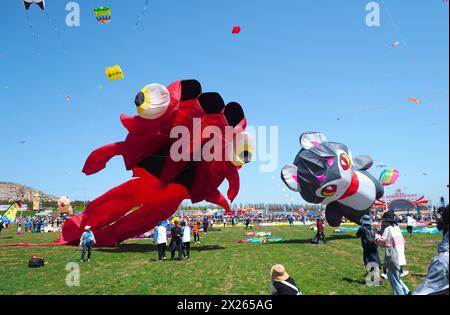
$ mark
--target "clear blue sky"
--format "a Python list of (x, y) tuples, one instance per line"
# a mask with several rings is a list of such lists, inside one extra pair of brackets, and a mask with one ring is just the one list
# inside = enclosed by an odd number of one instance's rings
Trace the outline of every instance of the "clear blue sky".
[[(178, 79), (196, 78), (202, 82), (204, 90), (220, 91), (226, 102), (236, 100), (243, 104), (249, 124), (279, 126), (279, 158), (277, 172), (260, 174), (257, 161), (241, 170), (241, 190), (236, 202), (287, 202), (287, 197), (277, 187), (280, 169), (293, 160), (299, 149), (299, 134), (305, 131), (322, 131), (330, 140), (347, 144), (354, 154), (370, 154), (377, 164), (382, 162), (401, 171), (401, 177), (396, 185), (388, 188), (389, 193), (406, 186), (406, 192), (424, 194), (435, 203), (444, 195), (448, 201), (449, 165), (449, 78), (448, 5), (439, 0), (392, 0), (378, 1), (381, 7), (381, 27), (369, 28), (365, 23), (367, 1), (353, 0), (213, 0), (152, 0), (139, 27), (135, 26), (146, 0), (112, 1), (78, 0), (81, 7), (81, 26), (69, 28), (65, 24), (67, 0), (47, 0), (47, 11), (60, 33), (65, 49), (58, 40), (58, 34), (41, 10), (34, 6), (29, 12), (39, 50), (35, 48), (21, 0), (0, 1), (0, 5), (0, 180), (22, 183), (56, 195), (69, 195), (72, 199), (93, 198), (130, 178), (131, 174), (124, 171), (122, 158), (115, 158), (102, 173), (87, 177), (80, 171), (91, 150), (106, 144), (122, 140), (126, 134), (118, 119), (121, 113), (135, 115), (134, 96), (145, 85), (152, 82), (167, 84)], [(97, 24), (92, 9), (107, 4), (112, 9), (112, 22), (106, 25)], [(104, 67), (121, 64), (126, 79), (109, 82), (104, 73)], [(424, 103), (419, 106), (406, 102), (408, 97), (421, 97)], [(241, 35), (230, 35), (233, 25), (241, 25)], [(394, 40), (402, 40), (401, 45), (393, 50), (388, 48)], [(374, 168), (371, 172), (377, 177), (381, 170)], [(70, 104), (65, 101), (66, 94), (72, 97)], [(300, 195), (295, 195), (296, 202), (301, 202)]]

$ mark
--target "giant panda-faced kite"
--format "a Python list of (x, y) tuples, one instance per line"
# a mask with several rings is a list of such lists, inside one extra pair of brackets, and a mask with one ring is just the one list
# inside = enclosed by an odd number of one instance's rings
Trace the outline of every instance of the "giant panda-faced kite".
[(336, 227), (340, 225), (344, 217), (358, 224), (361, 217), (368, 212), (376, 200), (382, 198), (384, 191), (383, 187), (367, 170), (374, 164), (370, 156), (360, 156), (354, 157), (346, 145), (328, 141), (324, 135), (317, 132), (302, 134), (300, 140), (301, 148), (292, 165), (287, 165), (282, 169), (281, 178), (290, 189), (300, 193), (304, 200), (311, 203), (326, 205), (326, 219), (331, 226)]

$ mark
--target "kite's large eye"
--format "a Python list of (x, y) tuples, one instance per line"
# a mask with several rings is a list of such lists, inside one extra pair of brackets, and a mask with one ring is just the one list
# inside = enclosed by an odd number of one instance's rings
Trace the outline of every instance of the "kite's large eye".
[(170, 96), (169, 92), (166, 87), (160, 84), (154, 83), (146, 86), (136, 95), (135, 102), (137, 109), (138, 113), (142, 118), (149, 119), (156, 119), (162, 116), (167, 110), (169, 106), (170, 102)]
[(337, 186), (335, 185), (330, 185), (323, 188), (321, 192), (322, 196), (326, 197), (330, 197), (335, 195), (337, 191)]
[(255, 148), (255, 142), (254, 137), (250, 134), (246, 132), (243, 132), (236, 135), (234, 150), (230, 150), (228, 158), (235, 166), (242, 166), (247, 163), (251, 161)]
[(349, 169), (351, 164), (349, 156), (347, 154), (343, 153), (340, 157), (340, 163), (343, 169), (346, 171)]

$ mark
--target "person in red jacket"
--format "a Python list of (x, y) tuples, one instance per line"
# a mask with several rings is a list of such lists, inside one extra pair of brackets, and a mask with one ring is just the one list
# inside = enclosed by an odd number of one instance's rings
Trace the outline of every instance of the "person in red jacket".
[(323, 242), (326, 243), (326, 240), (324, 232), (324, 221), (321, 217), (316, 220), (317, 232), (313, 240), (314, 245), (319, 243), (319, 239), (322, 238)]

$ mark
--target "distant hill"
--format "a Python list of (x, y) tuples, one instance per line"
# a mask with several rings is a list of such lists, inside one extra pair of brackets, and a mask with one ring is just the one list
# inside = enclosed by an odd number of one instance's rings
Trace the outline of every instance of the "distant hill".
[(25, 200), (32, 201), (35, 193), (40, 193), (41, 197), (49, 201), (57, 201), (58, 199), (57, 197), (52, 195), (46, 194), (34, 188), (19, 184), (15, 183), (7, 182), (0, 182), (0, 201), (6, 201), (13, 202), (19, 199), (24, 201)]

